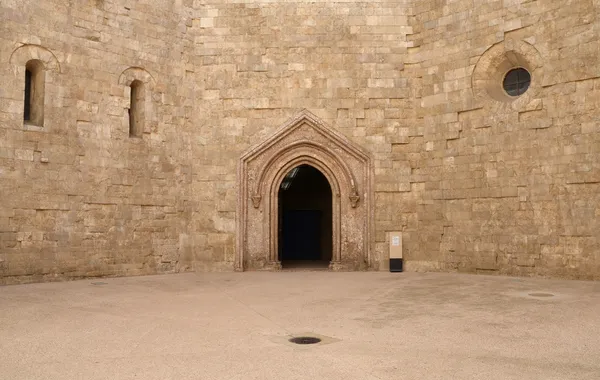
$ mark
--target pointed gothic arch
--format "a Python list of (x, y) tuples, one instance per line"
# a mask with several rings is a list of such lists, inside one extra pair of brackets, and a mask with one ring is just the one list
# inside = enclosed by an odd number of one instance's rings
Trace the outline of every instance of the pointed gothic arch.
[(302, 111), (299, 115), (282, 126), (274, 135), (251, 149), (240, 158), (238, 174), (239, 193), (237, 214), (238, 222), (235, 270), (256, 269), (281, 269), (281, 264), (278, 260), (278, 200), (279, 188), (288, 171), (301, 165), (309, 165), (319, 170), (329, 182), (332, 192), (332, 256), (330, 270), (357, 270), (369, 267), (371, 252), (372, 211), (371, 160), (368, 154), (339, 133), (327, 126), (315, 116), (307, 111)]

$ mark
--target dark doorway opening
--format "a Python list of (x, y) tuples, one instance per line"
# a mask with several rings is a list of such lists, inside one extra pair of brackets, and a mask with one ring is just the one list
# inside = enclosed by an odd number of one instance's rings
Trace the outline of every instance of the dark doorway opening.
[(283, 268), (327, 268), (332, 258), (332, 193), (330, 185), (325, 176), (317, 169), (309, 165), (301, 165), (291, 170), (285, 177), (279, 189), (279, 202), (278, 206), (279, 220), (278, 258), (281, 262)]

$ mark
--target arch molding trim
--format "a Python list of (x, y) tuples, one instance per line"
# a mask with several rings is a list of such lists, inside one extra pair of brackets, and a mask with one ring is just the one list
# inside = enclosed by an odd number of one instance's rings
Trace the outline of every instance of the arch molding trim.
[(297, 162), (311, 163), (325, 173), (334, 191), (332, 202), (334, 235), (331, 270), (354, 270), (365, 269), (371, 266), (373, 215), (372, 168), (370, 155), (340, 133), (331, 128), (311, 113), (305, 110), (279, 128), (273, 135), (250, 149), (241, 156), (238, 165), (238, 183), (237, 232), (235, 262), (235, 270), (272, 270), (281, 268), (278, 258), (278, 226), (278, 186), (286, 170), (291, 170)]

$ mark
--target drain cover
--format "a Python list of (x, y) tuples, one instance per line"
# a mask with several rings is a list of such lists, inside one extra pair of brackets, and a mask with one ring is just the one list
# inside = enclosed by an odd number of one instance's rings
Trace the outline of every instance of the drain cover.
[(289, 339), (289, 342), (293, 342), (292, 343), (305, 345), (306, 344), (315, 344), (321, 342), (321, 338), (303, 336), (301, 337), (296, 337)]
[(536, 297), (546, 298), (547, 297), (553, 297), (554, 295), (555, 294), (547, 293), (529, 293), (529, 296)]
[(93, 282), (90, 284), (95, 285), (107, 285), (107, 283), (105, 282)]

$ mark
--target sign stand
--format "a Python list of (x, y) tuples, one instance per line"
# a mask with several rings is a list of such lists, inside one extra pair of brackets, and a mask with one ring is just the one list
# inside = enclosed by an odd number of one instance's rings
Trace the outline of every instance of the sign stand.
[(402, 232), (389, 232), (389, 240), (390, 244), (389, 248), (390, 258), (390, 272), (402, 272), (403, 270), (402, 242)]

